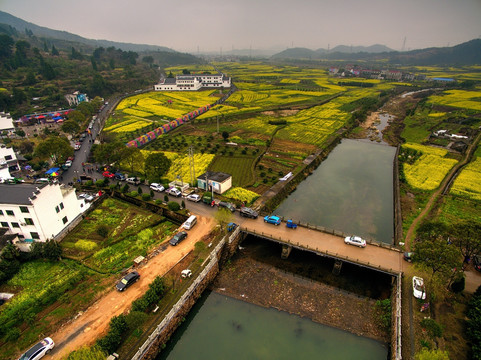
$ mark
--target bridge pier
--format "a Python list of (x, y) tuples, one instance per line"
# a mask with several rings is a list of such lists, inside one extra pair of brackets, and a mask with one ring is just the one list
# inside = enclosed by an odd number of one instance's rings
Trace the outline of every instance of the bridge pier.
[(341, 270), (343, 262), (340, 260), (335, 260), (335, 261), (332, 272), (335, 276), (340, 275)]
[(292, 250), (292, 246), (290, 245), (282, 245), (281, 259), (287, 259), (290, 254)]

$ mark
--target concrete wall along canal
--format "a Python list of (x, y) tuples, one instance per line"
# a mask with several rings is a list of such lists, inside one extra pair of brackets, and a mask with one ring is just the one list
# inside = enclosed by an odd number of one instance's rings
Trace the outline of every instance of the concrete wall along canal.
[(191, 309), (206, 288), (215, 278), (219, 272), (219, 267), (236, 252), (239, 243), (243, 237), (239, 227), (234, 232), (225, 236), (213, 250), (210, 255), (210, 260), (204, 269), (192, 283), (185, 293), (181, 297), (166, 316), (156, 328), (146, 341), (132, 358), (132, 360), (138, 360), (142, 359), (149, 360), (155, 359), (165, 343), (166, 343)]

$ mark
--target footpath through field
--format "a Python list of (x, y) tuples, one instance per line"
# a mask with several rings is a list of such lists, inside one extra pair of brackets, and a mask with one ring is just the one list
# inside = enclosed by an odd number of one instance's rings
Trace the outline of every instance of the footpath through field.
[(114, 289), (115, 283), (112, 283), (112, 291), (107, 293), (80, 316), (63, 326), (54, 333), (48, 335), (55, 340), (56, 346), (50, 355), (46, 356), (46, 359), (60, 359), (67, 356), (71, 352), (85, 345), (90, 345), (107, 331), (111, 318), (122, 313), (130, 307), (133, 301), (142, 296), (147, 290), (149, 285), (157, 275), (163, 276), (189, 252), (194, 248), (195, 243), (210, 232), (214, 225), (214, 218), (198, 216), (198, 224), (188, 233), (188, 237), (177, 246), (168, 246), (165, 251), (158, 254), (137, 269), (141, 276), (139, 281), (123, 292), (119, 292)]
[(445, 193), (449, 186), (451, 185), (458, 173), (462, 168), (471, 161), (473, 153), (477, 146), (481, 138), (481, 131), (475, 139), (469, 146), (462, 160), (456, 164), (444, 179), (441, 184), (436, 191), (432, 194), (423, 210), (420, 213), (414, 220), (406, 233), (405, 241), (405, 245), (406, 251), (410, 251), (412, 243), (414, 232), (420, 222), (431, 210), (433, 205), (440, 195)]

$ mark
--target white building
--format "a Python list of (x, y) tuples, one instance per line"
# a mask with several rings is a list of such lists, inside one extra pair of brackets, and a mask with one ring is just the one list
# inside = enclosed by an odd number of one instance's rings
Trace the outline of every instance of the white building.
[(46, 241), (53, 238), (58, 234), (86, 209), (85, 201), (77, 199), (74, 188), (66, 188), (62, 185), (56, 184), (18, 184), (14, 185), (0, 184), (0, 226), (4, 228), (8, 228), (14, 233), (18, 234), (20, 240)]
[(214, 172), (208, 171), (197, 178), (198, 188), (203, 189), (207, 191), (212, 191), (219, 194), (223, 193), (232, 187), (232, 175), (220, 172)]
[(162, 77), (160, 83), (154, 86), (154, 90), (159, 91), (196, 91), (203, 88), (231, 88), (231, 78), (221, 73), (216, 74), (200, 74), (178, 75), (174, 78), (168, 78)]
[(8, 133), (13, 133), (15, 130), (14, 123), (12, 118), (9, 113), (0, 112), (0, 133), (4, 132), (5, 131)]
[(18, 162), (17, 156), (12, 148), (8, 148), (2, 144), (0, 147), (0, 179), (3, 179), (12, 177), (11, 172), (20, 170), (20, 166)]

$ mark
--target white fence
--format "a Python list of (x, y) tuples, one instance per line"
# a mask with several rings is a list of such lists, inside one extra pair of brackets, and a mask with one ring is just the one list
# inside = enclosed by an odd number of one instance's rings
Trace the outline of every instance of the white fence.
[(402, 338), (401, 315), (402, 309), (401, 305), (402, 297), (402, 275), (400, 272), (397, 276), (397, 284), (396, 293), (394, 299), (395, 304), (394, 305), (394, 312), (395, 310), (394, 318), (395, 322), (393, 325), (394, 336), (396, 337), (394, 344), (393, 343), (394, 348), (392, 352), (394, 360), (402, 360), (402, 346), (401, 342)]

